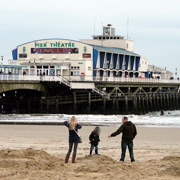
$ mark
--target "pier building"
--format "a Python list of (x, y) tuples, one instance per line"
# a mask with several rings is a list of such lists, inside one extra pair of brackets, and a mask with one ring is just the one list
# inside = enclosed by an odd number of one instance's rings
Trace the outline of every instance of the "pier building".
[(25, 74), (32, 75), (38, 75), (43, 74), (47, 76), (64, 76), (70, 79), (76, 79), (86, 77), (87, 79), (98, 78), (104, 79), (108, 78), (119, 77), (145, 77), (148, 67), (148, 60), (137, 53), (133, 52), (133, 41), (127, 40), (122, 36), (115, 35), (115, 30), (116, 29), (109, 25), (103, 28), (103, 36), (93, 36), (94, 40), (84, 40), (78, 41), (55, 38), (56, 39), (49, 39), (37, 40), (19, 45), (12, 51), (13, 59), (9, 60), (9, 64), (22, 65), (24, 66), (21, 73), (25, 72)]

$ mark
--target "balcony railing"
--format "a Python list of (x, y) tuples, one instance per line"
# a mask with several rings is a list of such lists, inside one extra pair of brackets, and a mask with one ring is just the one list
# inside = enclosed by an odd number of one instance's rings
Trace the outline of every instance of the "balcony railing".
[(123, 83), (127, 82), (128, 83), (159, 83), (176, 84), (180, 84), (180, 80), (162, 79), (152, 79), (134, 78), (116, 77), (102, 77), (84, 76), (85, 75), (77, 76), (46, 76), (28, 75), (18, 75), (0, 74), (0, 81), (49, 81), (54, 81), (61, 82), (67, 85), (68, 86), (70, 86), (70, 82), (108, 82)]

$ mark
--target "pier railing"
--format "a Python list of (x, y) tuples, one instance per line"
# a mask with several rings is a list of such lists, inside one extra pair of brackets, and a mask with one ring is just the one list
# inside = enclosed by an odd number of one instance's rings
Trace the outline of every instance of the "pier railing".
[(17, 75), (1, 74), (0, 77), (0, 81), (49, 81), (47, 82), (54, 81), (61, 82), (65, 84), (70, 87), (70, 82), (120, 82), (125, 83), (123, 82), (132, 83), (165, 83), (172, 84), (172, 83), (176, 84), (180, 84), (180, 80), (168, 79), (154, 79), (134, 78), (116, 77), (102, 77), (84, 76), (46, 76), (28, 75)]

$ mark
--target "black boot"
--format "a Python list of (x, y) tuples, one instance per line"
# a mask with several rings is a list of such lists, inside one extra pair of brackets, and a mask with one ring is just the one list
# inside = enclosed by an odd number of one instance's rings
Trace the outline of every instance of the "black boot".
[(65, 163), (68, 163), (69, 157), (70, 157), (68, 153), (65, 158)]
[(73, 154), (72, 159), (72, 163), (76, 163), (75, 158), (76, 160), (76, 155)]

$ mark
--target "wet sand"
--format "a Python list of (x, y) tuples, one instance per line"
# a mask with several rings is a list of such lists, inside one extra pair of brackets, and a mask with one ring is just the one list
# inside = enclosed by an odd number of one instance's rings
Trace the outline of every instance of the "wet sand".
[(67, 163), (69, 164), (64, 164), (64, 157), (67, 151), (68, 145), (68, 131), (66, 127), (62, 126), (21, 125), (0, 125), (0, 179), (7, 180), (31, 179), (46, 180), (55, 179), (59, 180), (64, 179), (122, 179), (126, 180), (133, 179), (142, 179), (147, 180), (158, 179), (165, 179), (169, 180), (180, 179), (180, 129), (176, 128), (146, 128), (141, 127), (137, 128), (138, 134), (134, 142), (134, 151), (136, 162), (134, 163), (130, 163), (129, 155), (127, 151), (125, 163), (119, 163), (120, 153), (120, 145), (121, 135), (114, 138), (108, 139), (108, 135), (116, 130), (119, 126), (101, 126), (101, 141), (99, 145), (99, 150), (100, 156), (88, 157), (89, 149), (90, 146), (88, 138), (89, 134), (93, 130), (94, 126), (83, 126), (79, 133), (82, 135), (83, 143), (79, 145), (77, 163), (75, 164)]

